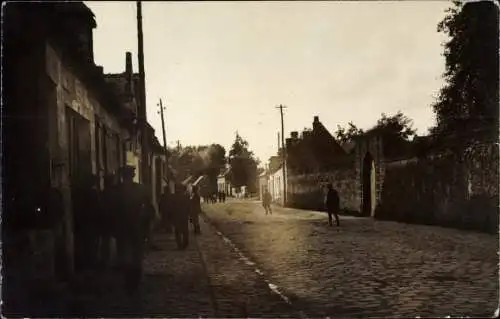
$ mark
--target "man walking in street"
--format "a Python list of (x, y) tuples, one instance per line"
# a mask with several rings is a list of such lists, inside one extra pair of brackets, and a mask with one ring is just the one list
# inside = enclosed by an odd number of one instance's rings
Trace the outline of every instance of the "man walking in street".
[(145, 239), (148, 231), (144, 226), (149, 225), (151, 205), (147, 191), (143, 186), (134, 182), (133, 179), (135, 175), (135, 167), (131, 166), (127, 166), (122, 169), (122, 177), (123, 181), (118, 188), (118, 209), (120, 217), (120, 229), (119, 242), (121, 259), (125, 278), (126, 288), (131, 293), (138, 292), (142, 274), (142, 262), (144, 254)]
[(329, 221), (329, 225), (333, 227), (332, 215), (334, 216), (336, 221), (336, 225), (339, 226), (339, 216), (338, 216), (340, 201), (338, 193), (333, 187), (331, 183), (327, 183), (327, 192), (325, 198), (325, 204), (328, 215)]
[(199, 219), (199, 215), (201, 212), (201, 208), (200, 195), (198, 194), (198, 190), (197, 186), (193, 186), (192, 188), (192, 192), (190, 200), (191, 201), (190, 216), (193, 226), (195, 235), (196, 234), (200, 234), (201, 230), (200, 229)]
[(160, 198), (158, 206), (160, 211), (161, 223), (162, 227), (165, 229), (166, 233), (170, 234), (172, 232), (173, 222), (172, 218), (173, 212), (172, 213), (173, 208), (172, 206), (173, 196), (170, 192), (168, 185), (164, 187), (162, 196)]
[(75, 188), (73, 193), (73, 197), (75, 244), (75, 268), (78, 270), (87, 270), (97, 266), (97, 255), (99, 235), (100, 213), (100, 195), (97, 189), (97, 177), (94, 175), (85, 175)]
[(175, 237), (178, 248), (182, 250), (186, 249), (189, 243), (189, 220), (190, 200), (185, 186), (179, 183), (176, 187), (174, 196), (175, 200), (174, 201), (175, 203), (173, 213), (173, 217), (175, 233)]
[(271, 204), (271, 199), (272, 201), (271, 195), (267, 189), (264, 191), (262, 203), (266, 213), (267, 216), (269, 214), (272, 215)]
[(99, 232), (99, 263), (102, 267), (106, 267), (110, 265), (111, 257), (111, 247), (112, 239), (116, 234), (114, 227), (114, 223), (116, 219), (116, 190), (115, 175), (109, 175), (104, 177), (104, 189), (101, 193), (101, 214)]

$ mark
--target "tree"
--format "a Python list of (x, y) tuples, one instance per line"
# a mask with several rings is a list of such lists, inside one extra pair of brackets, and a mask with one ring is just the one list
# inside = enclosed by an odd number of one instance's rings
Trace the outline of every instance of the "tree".
[(212, 144), (208, 146), (202, 146), (198, 147), (198, 154), (203, 162), (199, 167), (199, 171), (204, 174), (208, 175), (211, 179), (215, 180), (220, 172), (224, 167), (226, 162), (225, 152), (226, 154), (225, 148), (219, 144)]
[(218, 144), (210, 144), (212, 145), (196, 146), (187, 146), (169, 150), (170, 156), (170, 163), (177, 172), (177, 179), (181, 181), (190, 176), (208, 175), (209, 178), (213, 181), (215, 180), (219, 172), (225, 165), (225, 151), (224, 147)]
[(342, 144), (347, 142), (351, 140), (355, 137), (360, 135), (363, 134), (363, 130), (359, 129), (356, 125), (351, 122), (348, 123), (348, 128), (347, 130), (339, 125), (337, 125), (337, 131), (335, 132), (335, 136), (337, 140), (338, 141)]
[(388, 116), (384, 113), (381, 114), (381, 118), (377, 122), (376, 129), (380, 131), (383, 138), (392, 140), (397, 139), (408, 140), (414, 136), (416, 131), (413, 127), (413, 121), (405, 115), (399, 110), (394, 116)]
[(257, 172), (258, 160), (255, 159), (253, 152), (249, 150), (247, 141), (242, 138), (237, 132), (236, 134), (236, 138), (229, 152), (229, 162), (231, 166), (231, 177), (230, 175), (231, 182), (235, 187), (248, 186), (252, 192), (256, 187)]
[(491, 1), (484, 1), (462, 5), (461, 2), (455, 1), (445, 17), (438, 25), (437, 30), (448, 35), (450, 39), (444, 45), (444, 54), (446, 65), (444, 76), (446, 83), (440, 92), (436, 101), (432, 106), (437, 118), (437, 125), (430, 131), (435, 135), (447, 135), (475, 131), (485, 127), (491, 134), (496, 134), (498, 130), (498, 95), (499, 81), (498, 47), (499, 43), (498, 22), (498, 7)]

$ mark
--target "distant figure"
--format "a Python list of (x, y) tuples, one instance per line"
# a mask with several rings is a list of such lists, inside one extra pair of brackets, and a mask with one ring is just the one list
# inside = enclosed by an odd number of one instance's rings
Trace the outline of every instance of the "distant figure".
[(162, 194), (160, 198), (158, 206), (160, 211), (161, 221), (161, 226), (165, 229), (166, 233), (171, 233), (173, 225), (173, 194), (171, 194), (168, 186), (165, 186)]
[(199, 215), (201, 212), (201, 206), (200, 197), (198, 193), (198, 190), (196, 186), (193, 186), (190, 201), (191, 201), (190, 214), (190, 218), (193, 225), (195, 235), (196, 234), (200, 234), (201, 230), (200, 229), (199, 219)]
[(332, 215), (334, 215), (336, 222), (337, 226), (341, 226), (339, 224), (339, 216), (338, 216), (340, 201), (338, 193), (333, 187), (331, 183), (330, 182), (327, 186), (327, 193), (325, 197), (325, 207), (327, 211), (329, 219), (329, 225), (333, 227), (332, 219)]
[(174, 198), (173, 221), (174, 221), (175, 237), (178, 248), (182, 250), (186, 249), (189, 243), (189, 226), (190, 204), (190, 199), (185, 186), (180, 184), (177, 184), (175, 190)]
[(271, 214), (272, 216), (271, 203), (272, 197), (268, 190), (265, 190), (263, 196), (262, 203), (266, 213), (266, 215)]

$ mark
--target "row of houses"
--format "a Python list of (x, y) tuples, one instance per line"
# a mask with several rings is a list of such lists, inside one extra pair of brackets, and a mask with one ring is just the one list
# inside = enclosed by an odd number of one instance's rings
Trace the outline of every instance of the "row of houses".
[(380, 128), (375, 128), (341, 145), (315, 116), (312, 125), (312, 129), (305, 129), (299, 137), (298, 132), (292, 132), (285, 145), (286, 155), (284, 162), (281, 147), (276, 156), (271, 157), (264, 173), (259, 176), (260, 197), (267, 189), (275, 203), (292, 207), (319, 210), (323, 210), (324, 183), (332, 183), (339, 192), (342, 210), (355, 214), (387, 219), (449, 226), (470, 227), (482, 230), (495, 230), (498, 225), (499, 177), (498, 136), (484, 133), (492, 131), (486, 127), (482, 132), (465, 132), (440, 138), (429, 136), (415, 137), (411, 142), (396, 136), (389, 136)]
[(286, 162), (283, 156), (284, 148), (280, 147), (276, 155), (271, 157), (265, 170), (259, 177), (260, 194), (261, 198), (266, 190), (270, 192), (273, 201), (285, 206), (285, 188), (288, 188), (287, 193), (292, 192), (294, 187), (293, 183), (286, 181), (293, 176), (313, 173), (326, 172), (347, 161), (349, 156), (353, 151), (353, 147), (352, 143), (341, 146), (332, 135), (320, 121), (318, 116), (315, 116), (312, 125), (312, 129), (304, 129), (299, 136), (299, 131), (292, 131), (289, 138), (286, 138)]
[[(28, 250), (45, 250), (50, 255), (60, 255), (56, 248), (62, 250), (64, 272), (70, 274), (73, 269), (73, 228), (72, 199), (75, 189), (81, 181), (91, 175), (97, 176), (98, 186), (102, 190), (104, 177), (118, 173), (119, 168), (128, 165), (136, 166), (136, 181), (146, 185), (150, 188), (152, 204), (156, 207), (157, 200), (166, 182), (167, 165), (163, 148), (155, 136), (154, 130), (148, 123), (145, 129), (141, 129), (141, 114), (145, 114), (145, 106), (140, 103), (139, 73), (133, 72), (131, 53), (125, 52), (124, 72), (116, 74), (104, 74), (103, 67), (95, 64), (93, 50), (93, 30), (97, 25), (92, 11), (81, 2), (23, 3), (10, 3), (4, 7), (3, 36), (3, 92), (2, 96), (4, 136), (3, 188), (2, 229), (5, 254), (19, 257), (9, 260), (9, 270), (29, 261), (20, 258), (21, 251), (16, 243), (27, 237), (35, 239)], [(58, 192), (63, 203), (62, 211), (54, 216), (50, 194)], [(147, 163), (142, 163), (142, 158), (147, 158)]]

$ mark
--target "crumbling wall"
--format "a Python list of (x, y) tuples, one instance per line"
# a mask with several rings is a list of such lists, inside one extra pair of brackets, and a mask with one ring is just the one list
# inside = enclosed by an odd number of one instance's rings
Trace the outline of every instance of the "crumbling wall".
[(408, 222), (431, 224), (488, 231), (496, 231), (498, 224), (498, 181), (499, 175), (498, 146), (494, 144), (478, 144), (470, 147), (463, 151), (461, 158), (452, 154), (445, 155), (441, 154), (402, 165), (396, 165), (386, 164), (386, 173), (382, 189), (381, 200), (375, 216), (379, 218)]
[(324, 199), (325, 193), (324, 184), (331, 183), (338, 192), (340, 199), (340, 206), (342, 210), (352, 212), (358, 212), (360, 207), (360, 197), (358, 172), (353, 168), (342, 168), (330, 172), (290, 176), (288, 182), (289, 188), (288, 193), (288, 205), (292, 207), (316, 210), (324, 210)]

